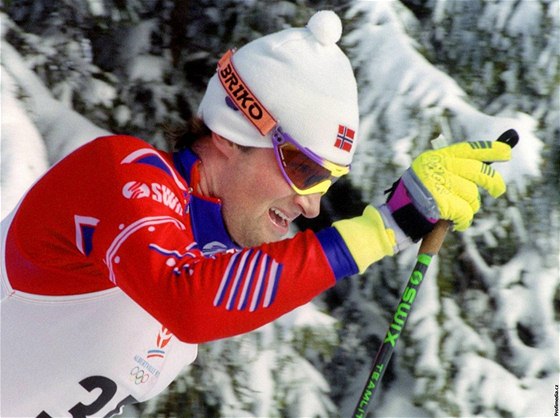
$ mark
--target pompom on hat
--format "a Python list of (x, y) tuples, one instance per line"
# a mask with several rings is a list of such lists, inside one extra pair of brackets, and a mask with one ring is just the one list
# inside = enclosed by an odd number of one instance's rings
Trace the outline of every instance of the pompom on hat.
[(338, 16), (332, 11), (320, 11), (313, 15), (305, 28), (292, 28), (268, 35), (250, 42), (235, 52), (229, 51), (220, 61), (217, 72), (210, 80), (198, 111), (199, 115), (211, 130), (235, 143), (245, 146), (272, 148), (272, 128), (277, 124), (294, 139), (321, 157), (340, 165), (349, 165), (355, 152), (359, 121), (357, 86), (351, 65), (348, 59), (337, 45), (342, 33), (342, 25)]

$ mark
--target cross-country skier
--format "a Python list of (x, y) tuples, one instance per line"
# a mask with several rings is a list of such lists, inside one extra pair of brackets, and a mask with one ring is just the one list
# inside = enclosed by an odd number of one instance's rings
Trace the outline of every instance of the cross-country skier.
[(368, 205), (359, 217), (338, 221), (320, 232), (303, 231), (283, 240), (294, 220), (301, 215), (310, 218), (318, 216), (321, 197), (337, 179), (348, 173), (359, 140), (357, 87), (349, 61), (336, 44), (342, 31), (340, 19), (331, 11), (315, 13), (305, 28), (291, 28), (253, 41), (238, 50), (228, 51), (219, 61), (215, 75), (210, 80), (197, 117), (178, 141), (175, 153), (159, 151), (136, 137), (117, 135), (94, 139), (53, 166), (26, 194), (16, 209), (2, 223), (1, 382), (1, 417), (112, 416), (125, 404), (146, 400), (160, 393), (197, 354), (197, 344), (249, 332), (304, 304), (343, 278), (365, 270), (373, 263), (422, 238), (439, 218), (453, 222), (456, 230), (466, 230), (480, 205), (478, 186), (496, 197), (506, 190), (501, 176), (484, 162), (509, 160), (510, 147), (499, 142), (465, 142), (421, 154), (393, 187), (386, 204), (379, 207)]

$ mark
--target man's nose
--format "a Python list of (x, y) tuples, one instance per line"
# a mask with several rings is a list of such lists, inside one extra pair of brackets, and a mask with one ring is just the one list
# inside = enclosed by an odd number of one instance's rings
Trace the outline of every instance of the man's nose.
[(297, 195), (295, 199), (297, 204), (301, 209), (302, 215), (307, 218), (314, 218), (318, 216), (320, 212), (321, 193), (313, 193), (315, 194), (303, 195)]

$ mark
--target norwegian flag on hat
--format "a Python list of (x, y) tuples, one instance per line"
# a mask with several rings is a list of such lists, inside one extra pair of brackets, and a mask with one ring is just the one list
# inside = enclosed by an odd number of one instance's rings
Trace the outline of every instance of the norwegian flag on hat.
[(350, 152), (352, 148), (355, 134), (355, 131), (343, 125), (338, 125), (338, 133), (335, 141), (334, 146), (345, 151)]

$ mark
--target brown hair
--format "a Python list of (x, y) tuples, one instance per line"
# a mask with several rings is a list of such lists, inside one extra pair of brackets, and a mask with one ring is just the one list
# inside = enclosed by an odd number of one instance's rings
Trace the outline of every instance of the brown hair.
[[(202, 119), (195, 117), (181, 124), (166, 127), (165, 132), (165, 139), (172, 147), (176, 151), (182, 150), (188, 148), (192, 148), (196, 141), (201, 138), (210, 136), (212, 132)], [(234, 144), (244, 152), (249, 152), (253, 147)]]
[(174, 150), (181, 150), (187, 148), (192, 148), (192, 145), (199, 139), (211, 135), (211, 130), (206, 125), (202, 119), (196, 117), (187, 121), (182, 124), (166, 127), (165, 132), (165, 136), (168, 143), (172, 145)]

